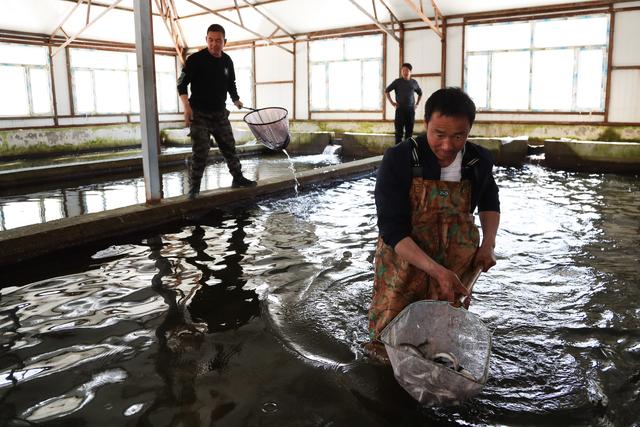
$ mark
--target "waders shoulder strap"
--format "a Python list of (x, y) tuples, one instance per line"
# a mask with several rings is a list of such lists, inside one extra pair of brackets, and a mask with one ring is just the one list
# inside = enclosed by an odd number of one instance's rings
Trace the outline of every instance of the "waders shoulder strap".
[(418, 152), (418, 143), (413, 137), (409, 138), (412, 143), (412, 160), (411, 164), (412, 168), (412, 177), (423, 177), (423, 169)]

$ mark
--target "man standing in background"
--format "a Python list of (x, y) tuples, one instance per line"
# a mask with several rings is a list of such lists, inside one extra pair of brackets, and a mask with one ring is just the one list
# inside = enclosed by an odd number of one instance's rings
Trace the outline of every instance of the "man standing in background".
[[(395, 143), (398, 144), (403, 140), (412, 137), (415, 118), (415, 108), (419, 103), (422, 96), (422, 91), (417, 82), (411, 78), (412, 65), (409, 63), (403, 63), (401, 69), (401, 77), (394, 80), (385, 90), (386, 96), (390, 103), (396, 108), (394, 121), (395, 129)], [(395, 95), (396, 101), (391, 100), (390, 91), (395, 91)], [(417, 102), (414, 98), (414, 92), (418, 94)]]
[[(177, 88), (184, 108), (185, 125), (190, 128), (190, 134), (192, 142), (192, 160), (189, 172), (190, 186), (188, 195), (190, 199), (195, 199), (199, 193), (202, 176), (205, 168), (210, 144), (210, 134), (214, 138), (233, 178), (232, 187), (253, 187), (257, 183), (246, 178), (242, 174), (240, 161), (237, 157), (232, 129), (228, 118), (229, 113), (225, 105), (228, 91), (235, 106), (239, 109), (243, 107), (237, 92), (234, 67), (231, 59), (223, 50), (226, 41), (224, 28), (217, 23), (208, 27), (206, 38), (207, 47), (189, 56), (178, 80)], [(187, 94), (187, 86), (191, 84), (191, 98)]]

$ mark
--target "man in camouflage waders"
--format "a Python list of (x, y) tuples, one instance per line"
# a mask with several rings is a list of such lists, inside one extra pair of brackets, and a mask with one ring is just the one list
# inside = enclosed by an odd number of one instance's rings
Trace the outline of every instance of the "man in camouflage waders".
[[(214, 24), (207, 29), (206, 41), (207, 47), (189, 56), (179, 78), (177, 87), (184, 109), (185, 125), (189, 127), (192, 144), (192, 156), (189, 173), (190, 186), (188, 195), (190, 199), (195, 199), (199, 193), (202, 176), (205, 168), (210, 144), (210, 134), (214, 138), (233, 178), (232, 187), (253, 187), (257, 183), (242, 176), (241, 165), (236, 153), (235, 141), (228, 117), (229, 113), (225, 105), (228, 92), (235, 106), (239, 109), (243, 107), (237, 92), (234, 67), (231, 59), (223, 50), (226, 41), (224, 28), (220, 25)], [(191, 84), (191, 98), (187, 94), (187, 86)]]
[[(475, 118), (475, 105), (468, 95), (458, 88), (444, 88), (433, 93), (425, 104), (425, 123), (426, 135), (410, 138), (386, 150), (377, 177), (375, 196), (378, 218), (379, 236), (375, 254), (374, 294), (369, 313), (369, 329), (371, 341), (365, 345), (365, 352), (375, 360), (388, 364), (388, 357), (383, 345), (378, 339), (383, 328), (410, 303), (420, 300), (445, 300), (451, 302), (469, 294), (463, 284), (476, 267), (486, 271), (496, 264), (494, 252), (495, 240), (500, 218), (498, 189), (492, 174), (492, 157), (488, 151), (466, 140)], [(476, 207), (478, 208), (482, 232), (482, 243), (473, 216)]]

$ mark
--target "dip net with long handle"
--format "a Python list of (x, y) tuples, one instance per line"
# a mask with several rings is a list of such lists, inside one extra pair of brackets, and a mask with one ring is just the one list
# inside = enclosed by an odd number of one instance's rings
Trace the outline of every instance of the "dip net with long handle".
[(257, 140), (259, 142), (273, 150), (282, 150), (286, 148), (290, 142), (290, 138), (288, 120), (288, 111), (280, 107), (268, 107), (254, 110), (246, 114), (243, 119)]

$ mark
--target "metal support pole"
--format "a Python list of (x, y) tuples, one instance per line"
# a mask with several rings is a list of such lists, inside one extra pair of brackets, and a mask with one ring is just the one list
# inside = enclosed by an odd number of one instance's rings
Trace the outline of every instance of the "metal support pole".
[(162, 187), (159, 169), (159, 130), (157, 108), (153, 34), (152, 21), (152, 9), (151, 0), (135, 0), (134, 5), (134, 12), (139, 95), (140, 105), (140, 120), (142, 141), (143, 169), (146, 193), (146, 201), (150, 204), (159, 203), (162, 197)]

